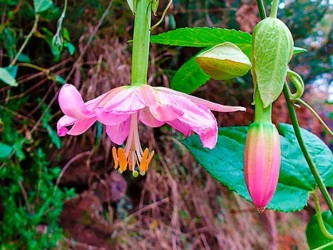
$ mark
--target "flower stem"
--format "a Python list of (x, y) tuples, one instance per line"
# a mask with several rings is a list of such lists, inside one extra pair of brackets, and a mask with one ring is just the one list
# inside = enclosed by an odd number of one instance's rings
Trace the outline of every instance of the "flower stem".
[(322, 125), (331, 136), (333, 136), (333, 132), (327, 125), (314, 109), (307, 103), (301, 99), (299, 98), (295, 99), (295, 101), (296, 101), (302, 105), (304, 106), (311, 111), (313, 115), (317, 118)]
[(11, 62), (9, 66), (13, 66), (16, 62), (23, 51), (28, 43), (30, 39), (37, 30), (38, 26), (39, 18), (40, 17), (39, 14), (36, 14), (33, 26), (31, 30), (25, 39), (23, 43), (20, 48), (15, 57)]
[(133, 43), (132, 62), (132, 75), (131, 86), (139, 86), (147, 83), (148, 64), (149, 54), (150, 35), (151, 15), (151, 0), (137, 0), (135, 10), (136, 10), (135, 14), (134, 27)]
[(326, 228), (321, 214), (319, 199), (318, 195), (317, 190), (315, 190), (312, 192), (315, 205), (315, 209), (317, 217), (317, 220), (322, 233), (325, 237), (331, 240), (333, 240), (333, 234), (329, 233)]
[(263, 0), (256, 0), (257, 2), (257, 4), (259, 12), (260, 18), (262, 19), (266, 18), (266, 13), (265, 8), (263, 2)]
[(270, 17), (272, 17), (276, 18), (277, 16), (277, 12), (278, 8), (279, 0), (273, 0), (272, 6), (271, 10)]
[(260, 97), (260, 95), (258, 89), (256, 89), (255, 92), (255, 113), (254, 122), (265, 123), (271, 123), (272, 105), (270, 105), (266, 108), (263, 107), (263, 103)]
[(288, 110), (292, 123), (297, 140), (303, 154), (313, 175), (322, 194), (332, 214), (333, 214), (333, 203), (331, 198), (318, 171), (318, 170), (309, 153), (304, 142), (299, 125), (296, 114), (295, 110), (291, 101), (290, 100), (290, 95), (288, 89), (287, 83), (285, 83), (283, 88), (283, 92), (286, 100)]

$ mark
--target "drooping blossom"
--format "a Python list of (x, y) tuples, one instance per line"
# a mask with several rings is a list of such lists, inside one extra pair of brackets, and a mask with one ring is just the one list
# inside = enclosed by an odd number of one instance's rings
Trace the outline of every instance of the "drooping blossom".
[(246, 141), (244, 160), (244, 171), (246, 184), (251, 197), (254, 204), (257, 208), (259, 212), (263, 212), (265, 208), (272, 198), (275, 192), (277, 186), (280, 166), (280, 140), (278, 132), (274, 124), (270, 123), (263, 123), (255, 122), (250, 125)]
[(84, 133), (96, 120), (105, 125), (107, 134), (113, 143), (120, 145), (127, 139), (125, 148), (113, 148), (112, 152), (115, 164), (115, 168), (119, 168), (118, 172), (124, 172), (127, 168), (133, 172), (133, 175), (138, 175), (137, 168), (142, 175), (146, 173), (154, 152), (149, 153), (148, 149), (142, 150), (139, 138), (138, 125), (138, 121), (150, 127), (159, 127), (165, 124), (169, 125), (187, 136), (193, 132), (198, 134), (202, 142), (203, 146), (211, 149), (216, 145), (218, 128), (216, 120), (211, 111), (226, 112), (241, 111), (245, 111), (245, 108), (237, 106), (235, 107), (222, 105), (211, 102), (170, 89), (162, 87), (153, 87), (145, 84), (140, 86), (124, 86), (115, 88), (88, 102), (84, 102), (78, 90), (72, 85), (66, 84), (61, 88), (58, 99), (60, 107), (65, 115), (58, 121), (57, 130), (59, 136), (72, 135), (78, 135)]

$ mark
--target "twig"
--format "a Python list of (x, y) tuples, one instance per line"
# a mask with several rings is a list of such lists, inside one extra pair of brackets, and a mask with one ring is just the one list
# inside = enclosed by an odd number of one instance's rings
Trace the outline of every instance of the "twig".
[(16, 62), (19, 57), (28, 43), (33, 34), (37, 31), (39, 18), (41, 16), (38, 14), (36, 14), (33, 26), (31, 30), (24, 41), (22, 45), (17, 53), (15, 57), (12, 61), (9, 66), (13, 66)]

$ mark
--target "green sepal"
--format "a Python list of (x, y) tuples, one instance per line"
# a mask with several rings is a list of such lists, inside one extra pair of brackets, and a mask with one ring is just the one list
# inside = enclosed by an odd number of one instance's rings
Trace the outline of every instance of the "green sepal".
[(265, 108), (278, 98), (282, 91), (286, 77), (288, 68), (288, 64), (293, 54), (294, 42), (291, 33), (285, 24), (280, 19), (269, 17), (257, 24), (254, 30), (252, 38), (252, 65), (253, 63), (252, 72), (255, 89), (258, 88), (261, 99)]

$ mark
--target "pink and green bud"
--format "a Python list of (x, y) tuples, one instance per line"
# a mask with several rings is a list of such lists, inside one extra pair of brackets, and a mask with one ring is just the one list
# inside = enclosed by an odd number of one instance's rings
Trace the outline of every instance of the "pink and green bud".
[(246, 144), (244, 160), (244, 171), (247, 188), (254, 204), (257, 208), (259, 212), (263, 212), (265, 208), (272, 198), (276, 189), (279, 175), (280, 163), (280, 141), (278, 132), (276, 128), (272, 123), (266, 122), (261, 123), (259, 122), (255, 122), (250, 125), (246, 141)]

